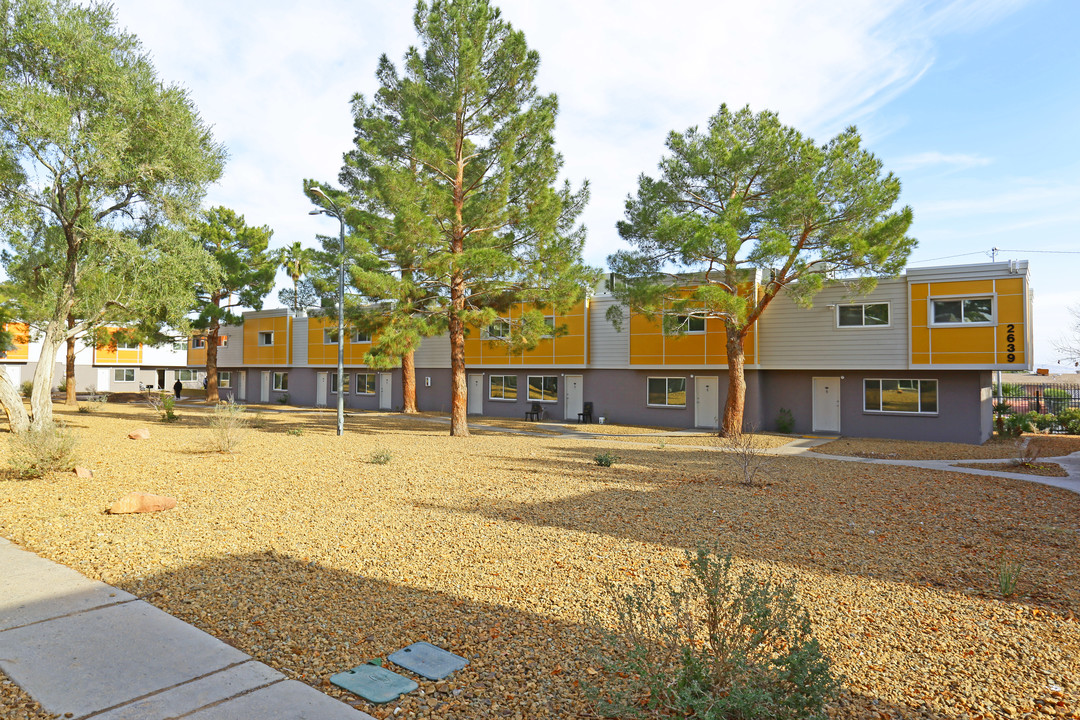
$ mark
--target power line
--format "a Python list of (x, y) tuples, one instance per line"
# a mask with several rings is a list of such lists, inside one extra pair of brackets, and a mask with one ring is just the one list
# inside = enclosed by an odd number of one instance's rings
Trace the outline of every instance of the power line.
[(912, 265), (962, 257), (991, 254), (991, 258), (995, 258), (996, 254), (1005, 252), (1022, 253), (1061, 254), (1080, 254), (1080, 250), (1037, 250), (1023, 249), (1025, 250), (992, 248), (992, 251), (977, 251), (910, 262), (907, 265)]
[(929, 259), (908, 263), (909, 265), (929, 262), (933, 262), (939, 260), (949, 259), (974, 255), (981, 255), (986, 254), (985, 251), (975, 251), (977, 252), (972, 252)]
[(1034, 253), (1059, 254), (1080, 254), (1080, 250), (1069, 251), (1065, 250), (1017, 250), (1003, 249), (999, 251), (1002, 252)]

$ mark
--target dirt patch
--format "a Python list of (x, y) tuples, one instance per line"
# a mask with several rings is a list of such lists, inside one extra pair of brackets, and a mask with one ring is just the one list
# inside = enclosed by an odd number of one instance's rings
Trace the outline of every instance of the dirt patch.
[(1021, 439), (994, 437), (982, 446), (955, 443), (912, 441), (860, 438), (844, 438), (813, 448), (814, 453), (885, 459), (943, 460), (958, 459), (1004, 459), (1018, 457), (1021, 453), (1020, 440), (1038, 441), (1044, 445), (1040, 455), (1047, 457), (1065, 456), (1080, 450), (1080, 436), (1060, 436), (1026, 435)]
[[(1034, 713), (1039, 703), (1067, 717), (1080, 703), (1080, 580), (1080, 495), (1034, 483), (974, 475), (804, 458), (764, 457), (764, 485), (741, 487), (733, 460), (723, 453), (684, 448), (635, 446), (611, 440), (490, 434), (451, 439), (446, 426), (392, 414), (365, 413), (348, 417), (344, 437), (335, 437), (333, 414), (264, 413), (265, 425), (231, 456), (207, 451), (206, 408), (180, 407), (181, 421), (167, 426), (140, 406), (109, 406), (90, 416), (56, 408), (80, 437), (81, 463), (96, 472), (90, 480), (63, 473), (38, 482), (0, 480), (0, 533), (28, 549), (134, 593), (285, 673), (383, 718), (593, 718), (580, 683), (600, 667), (588, 652), (597, 638), (583, 622), (582, 604), (598, 600), (604, 583), (668, 582), (685, 575), (685, 550), (719, 542), (739, 564), (797, 579), (819, 640), (847, 681), (832, 718), (948, 718)], [(388, 706), (373, 706), (327, 684), (328, 676), (419, 641), (426, 640), (471, 659), (468, 668)], [(110, 516), (102, 512), (113, 500), (135, 489), (178, 498), (176, 509), (148, 515)], [(996, 570), (1004, 556), (1023, 564), (1015, 598), (998, 597)], [(596, 466), (592, 457), (606, 450), (622, 457), (611, 469)], [(127, 440), (135, 427), (150, 427), (151, 440)], [(367, 461), (380, 450), (392, 456), (386, 465)]]
[(1051, 477), (1068, 477), (1068, 472), (1060, 465), (1055, 463), (1010, 461), (1003, 463), (955, 463), (953, 466), (976, 469), (983, 469)]

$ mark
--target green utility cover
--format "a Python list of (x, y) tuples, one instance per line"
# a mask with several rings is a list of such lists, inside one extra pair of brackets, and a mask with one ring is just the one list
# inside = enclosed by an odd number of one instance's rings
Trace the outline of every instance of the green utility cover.
[(465, 667), (469, 663), (466, 659), (426, 642), (420, 641), (389, 655), (388, 660), (414, 673), (430, 680), (440, 680), (452, 673)]
[(366, 664), (332, 676), (330, 680), (334, 684), (375, 703), (385, 703), (393, 701), (401, 695), (417, 689), (419, 685), (412, 680), (379, 666)]

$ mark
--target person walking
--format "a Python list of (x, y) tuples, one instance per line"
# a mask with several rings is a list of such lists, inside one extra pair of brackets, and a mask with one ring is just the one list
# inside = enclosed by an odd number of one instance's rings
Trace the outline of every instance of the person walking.
[(183, 384), (178, 378), (173, 387), (176, 399), (180, 399), (183, 387)]

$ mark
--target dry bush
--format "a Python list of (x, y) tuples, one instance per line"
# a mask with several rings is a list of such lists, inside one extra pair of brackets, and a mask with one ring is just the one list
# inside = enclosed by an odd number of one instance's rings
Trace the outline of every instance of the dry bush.
[(9, 464), (18, 478), (25, 479), (38, 479), (51, 472), (69, 471), (74, 467), (76, 459), (75, 449), (77, 442), (75, 435), (64, 425), (59, 423), (12, 435), (10, 439), (10, 453)]
[(725, 451), (734, 459), (738, 472), (738, 481), (746, 487), (753, 487), (762, 469), (762, 457), (766, 448), (765, 444), (752, 432), (739, 432), (726, 438)]
[(246, 406), (235, 402), (231, 399), (215, 406), (209, 424), (211, 430), (210, 437), (210, 444), (212, 448), (220, 452), (234, 452), (243, 441), (251, 424), (246, 412)]

